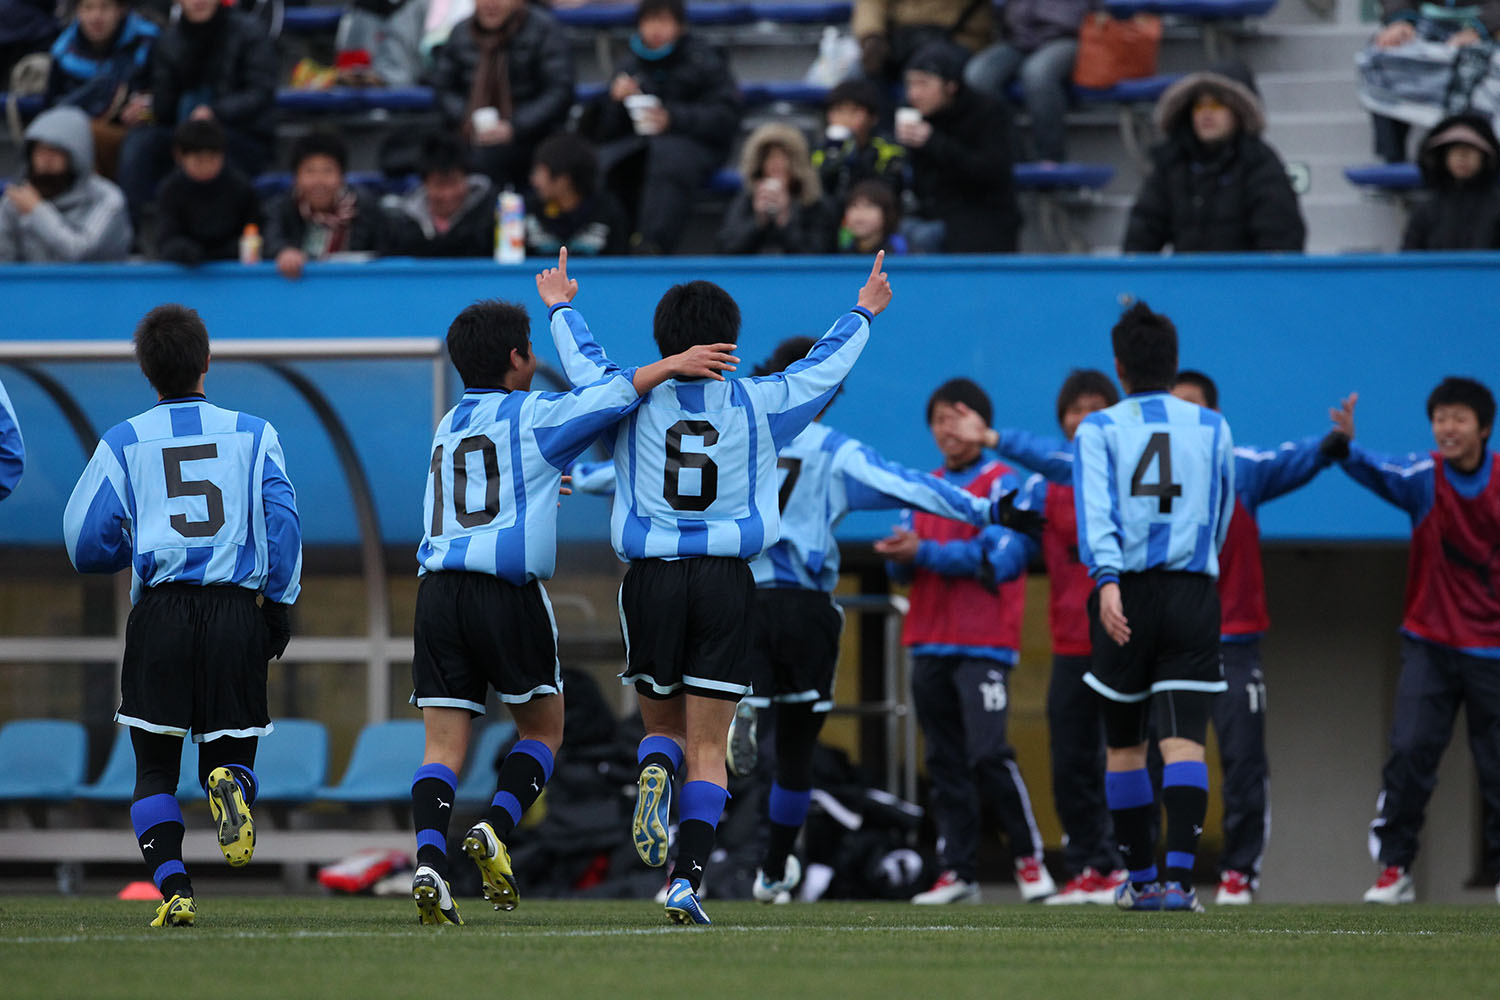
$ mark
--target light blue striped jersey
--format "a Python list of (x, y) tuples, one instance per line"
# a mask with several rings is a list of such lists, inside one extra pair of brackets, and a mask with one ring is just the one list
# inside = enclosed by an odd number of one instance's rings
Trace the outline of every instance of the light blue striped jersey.
[(424, 501), (424, 536), (417, 554), (421, 574), (442, 569), (491, 574), (520, 586), (533, 579), (549, 580), (555, 571), (558, 497), (562, 474), (596, 438), (641, 404), (632, 381), (635, 370), (615, 369), (611, 376), (567, 393), (469, 389), (438, 425), (433, 442)]
[(9, 496), (18, 483), (23, 473), (25, 454), (24, 443), (13, 405), (2, 383), (0, 383), (0, 501)]
[(144, 588), (170, 582), (204, 585), (235, 585), (263, 593), (268, 600), (291, 604), (300, 593), (301, 533), (295, 497), (276, 430), (262, 418), (217, 407), (198, 395), (168, 400), (106, 431), (73, 491), (64, 514), (64, 538), (74, 567), (85, 572), (112, 572), (132, 567), (132, 602), (138, 600)]
[(1165, 392), (1133, 394), (1115, 405), (1084, 418), (1075, 437), (1074, 481), (1080, 556), (1096, 583), (1117, 579), (1120, 573), (1160, 569), (1218, 575), (1218, 554), (1224, 543), (1235, 502), (1234, 448), (1228, 423), (1218, 413), (1181, 400)]
[(831, 592), (837, 584), (840, 554), (833, 532), (848, 511), (914, 507), (940, 516), (984, 527), (990, 524), (993, 502), (941, 479), (890, 462), (869, 447), (821, 423), (811, 424), (780, 452), (778, 458), (781, 537), (750, 565), (759, 588), (798, 588)]
[[(869, 314), (857, 308), (841, 317), (805, 358), (774, 375), (726, 380), (668, 380), (648, 394), (640, 407), (619, 424), (611, 441), (617, 481), (612, 514), (612, 542), (622, 560), (716, 556), (754, 559), (780, 538), (777, 455), (822, 412), (862, 351), (869, 335)], [(617, 371), (593, 338), (580, 313), (564, 303), (551, 311), (551, 329), (566, 373), (575, 386)]]

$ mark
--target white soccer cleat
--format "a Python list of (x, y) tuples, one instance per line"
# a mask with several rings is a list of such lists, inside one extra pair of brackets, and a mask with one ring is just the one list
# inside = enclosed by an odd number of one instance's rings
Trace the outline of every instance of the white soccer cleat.
[(1237, 871), (1229, 870), (1222, 873), (1214, 905), (1248, 905), (1253, 902), (1253, 885), (1249, 876)]
[(791, 892), (800, 883), (802, 874), (800, 862), (794, 855), (787, 855), (783, 876), (780, 880), (769, 880), (761, 869), (757, 869), (755, 880), (752, 889), (753, 896), (757, 901), (770, 904), (782, 904), (791, 902)]
[(1391, 905), (1414, 903), (1415, 899), (1414, 881), (1407, 869), (1393, 865), (1385, 868), (1375, 883), (1363, 896), (1364, 902)]
[(979, 883), (960, 879), (952, 869), (943, 872), (929, 889), (912, 897), (911, 902), (920, 905), (968, 904), (977, 904), (981, 901)]
[(1031, 856), (1016, 859), (1015, 868), (1017, 882), (1023, 902), (1033, 902), (1045, 899), (1055, 893), (1057, 888), (1053, 879), (1039, 858)]

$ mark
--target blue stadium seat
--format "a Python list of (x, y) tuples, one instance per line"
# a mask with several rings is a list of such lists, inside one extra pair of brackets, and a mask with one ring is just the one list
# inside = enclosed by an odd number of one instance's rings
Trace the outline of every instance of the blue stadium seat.
[(1349, 167), (1344, 170), (1345, 177), (1354, 185), (1388, 191), (1406, 191), (1421, 187), (1420, 169), (1413, 163), (1394, 163)]
[[(26, 95), (18, 98), (17, 105), (19, 113), (25, 118), (29, 118), (40, 112), (44, 105), (44, 95)], [(8, 102), (8, 94), (0, 91), (0, 108)]]
[(284, 11), (282, 31), (286, 33), (303, 34), (331, 33), (335, 31), (344, 12), (344, 6), (287, 6)]
[(1105, 164), (1069, 162), (1049, 165), (1029, 162), (1014, 164), (1013, 175), (1017, 189), (1042, 191), (1064, 189), (1100, 189), (1106, 186), (1116, 173), (1114, 167)]
[[(351, 171), (346, 176), (346, 181), (351, 186), (370, 189), (379, 193), (406, 193), (417, 183), (415, 178), (388, 179), (383, 174), (373, 171)], [(292, 184), (292, 174), (288, 172), (273, 172), (259, 175), (253, 179), (252, 184), (260, 198), (264, 200), (280, 194), (290, 189)]]
[(748, 5), (755, 20), (784, 24), (844, 24), (850, 20), (852, 8), (851, 2), (822, 2), (818, 0), (785, 0), (785, 2), (752, 2)]
[(1238, 20), (1266, 16), (1275, 8), (1277, 0), (1105, 0), (1105, 7), (1113, 16), (1124, 18), (1139, 13), (1155, 13), (1202, 21)]
[(45, 719), (25, 719), (10, 722), (0, 728), (0, 801), (66, 801), (72, 798), (84, 779), (87, 760), (87, 736), (83, 726), (77, 722)]
[(501, 748), (516, 736), (516, 728), (513, 722), (506, 720), (481, 727), (471, 737), (466, 768), (460, 779), (455, 794), (458, 800), (466, 802), (489, 802), (494, 796), (497, 774), (493, 764)]
[(417, 86), (406, 87), (376, 87), (360, 89), (356, 92), (358, 105), (364, 109), (406, 112), (432, 111), (437, 105), (433, 89), (429, 87)]
[(305, 90), (289, 88), (282, 88), (277, 91), (276, 105), (279, 110), (295, 113), (308, 114), (353, 113), (362, 109), (361, 98), (362, 91), (358, 88), (335, 87), (323, 90)]
[(183, 750), (176, 796), (181, 801), (191, 802), (206, 798), (206, 791), (199, 783), (198, 771), (200, 745), (189, 736), (183, 740)]
[(710, 177), (706, 185), (706, 190), (714, 194), (725, 195), (732, 195), (738, 193), (742, 187), (742, 179), (737, 168), (725, 166), (719, 169)]
[(258, 802), (303, 803), (315, 799), (327, 778), (329, 749), (327, 732), (323, 724), (314, 720), (291, 718), (275, 720), (273, 733), (259, 740), (255, 769), (259, 785)]
[(798, 81), (767, 81), (755, 83), (745, 83), (741, 85), (741, 94), (746, 105), (756, 106), (780, 102), (819, 106), (825, 103), (830, 88)]
[[(553, 10), (553, 14), (562, 24), (581, 29), (616, 29), (633, 27), (635, 22), (636, 4), (600, 4)], [(750, 4), (734, 2), (690, 2), (685, 6), (689, 23), (700, 26), (721, 26), (749, 24), (756, 20)]]
[(79, 788), (76, 793), (77, 798), (93, 801), (116, 802), (128, 802), (133, 798), (135, 779), (135, 763), (129, 727), (118, 726), (115, 740), (103, 771), (93, 783)]
[(1160, 74), (1155, 76), (1126, 80), (1106, 89), (1073, 88), (1075, 96), (1081, 103), (1153, 103), (1160, 98), (1161, 94), (1180, 78), (1183, 74)]
[(413, 774), (422, 761), (425, 744), (423, 722), (415, 720), (401, 720), (371, 724), (361, 731), (348, 765), (338, 785), (320, 789), (318, 799), (355, 804), (393, 803), (409, 800)]

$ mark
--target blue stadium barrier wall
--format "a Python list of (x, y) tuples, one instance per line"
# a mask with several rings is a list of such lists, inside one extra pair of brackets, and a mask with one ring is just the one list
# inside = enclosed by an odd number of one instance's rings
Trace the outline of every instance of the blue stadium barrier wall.
[[(1326, 430), (1326, 408), (1351, 389), (1360, 391), (1359, 438), (1372, 448), (1396, 453), (1431, 448), (1423, 401), (1432, 385), (1449, 372), (1471, 374), (1500, 389), (1500, 253), (1417, 257), (1129, 259), (960, 257), (895, 259), (889, 265), (897, 296), (828, 419), (895, 459), (927, 469), (939, 460), (922, 418), (928, 393), (949, 376), (978, 379), (995, 400), (997, 423), (1053, 433), (1056, 386), (1074, 365), (1112, 369), (1108, 332), (1123, 304), (1138, 297), (1173, 316), (1182, 334), (1181, 362), (1216, 377), (1237, 442), (1265, 446)], [(532, 278), (539, 261), (504, 268), (487, 262), (383, 262), (313, 266), (301, 282), (285, 282), (268, 266), (213, 265), (192, 274), (168, 265), (0, 268), (0, 337), (15, 339), (127, 339), (145, 309), (175, 300), (198, 308), (215, 337), (441, 336), (454, 313), (479, 297), (498, 296), (528, 303), (542, 359), (556, 361)], [(853, 301), (869, 265), (843, 258), (769, 259), (666, 258), (573, 263), (583, 289), (577, 303), (612, 356), (627, 364), (655, 357), (649, 332), (658, 296), (673, 282), (700, 277), (722, 283), (742, 304), (744, 373), (784, 336), (821, 333)], [(301, 363), (349, 425), (375, 491), (384, 540), (397, 546), (418, 541), (432, 409), (430, 366), (413, 362)], [(274, 376), (247, 362), (223, 362), (211, 370), (207, 387), (214, 402), (264, 415), (280, 429), (310, 544), (349, 544), (358, 539), (347, 492), (332, 449), (305, 404)], [(0, 510), (0, 543), (59, 544), (61, 510), (86, 457), (52, 403), (19, 373), (0, 365), (25, 433), (29, 457), (26, 479)], [(1410, 531), (1404, 517), (1334, 471), (1263, 510), (1263, 533), (1272, 540), (1402, 540)], [(75, 392), (99, 430), (149, 406), (155, 398), (133, 364), (44, 365)], [(576, 497), (563, 504), (562, 536), (576, 541), (603, 537), (608, 530), (605, 500)], [(841, 534), (850, 539), (876, 538), (893, 521), (890, 513), (851, 516)]]

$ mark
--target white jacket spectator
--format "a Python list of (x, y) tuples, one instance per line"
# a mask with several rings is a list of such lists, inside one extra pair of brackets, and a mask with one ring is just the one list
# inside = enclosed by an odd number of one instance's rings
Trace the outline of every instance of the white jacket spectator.
[(0, 202), (0, 262), (60, 262), (115, 261), (126, 259), (132, 234), (123, 194), (115, 184), (96, 175), (89, 118), (81, 109), (67, 106), (54, 108), (40, 115), (25, 132), (27, 165), (24, 180), (9, 186)]

